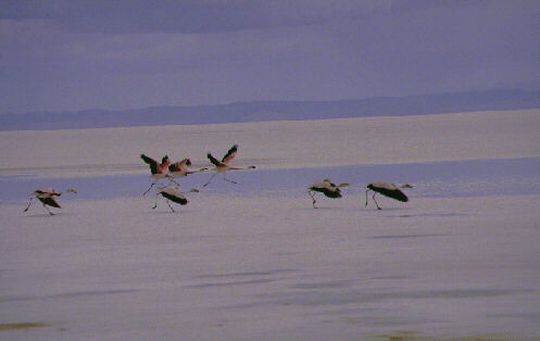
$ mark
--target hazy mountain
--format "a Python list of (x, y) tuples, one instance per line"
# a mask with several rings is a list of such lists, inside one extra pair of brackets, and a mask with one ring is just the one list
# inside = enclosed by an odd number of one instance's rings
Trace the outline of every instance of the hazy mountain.
[(301, 120), (355, 117), (415, 115), (474, 111), (540, 108), (540, 91), (510, 90), (493, 90), (489, 91), (435, 94), (403, 97), (382, 97), (354, 100), (322, 101), (271, 101), (241, 102), (221, 105), (183, 106), (164, 106), (122, 111), (102, 110), (89, 110), (73, 112), (35, 112), (19, 114), (8, 114), (0, 115), (0, 130), (40, 130), (55, 129), (161, 125), (168, 124), (198, 124), (286, 120)]

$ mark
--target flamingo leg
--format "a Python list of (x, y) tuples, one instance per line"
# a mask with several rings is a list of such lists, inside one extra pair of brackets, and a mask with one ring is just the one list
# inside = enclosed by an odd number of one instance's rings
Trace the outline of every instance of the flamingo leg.
[(23, 212), (27, 212), (29, 209), (31, 205), (34, 198), (35, 197), (31, 197), (26, 208), (25, 208)]
[(239, 184), (237, 182), (229, 179), (225, 176), (225, 175), (224, 173), (223, 179), (228, 182), (235, 184)]
[(186, 172), (186, 175), (188, 175), (196, 173), (203, 172), (208, 170), (208, 168), (201, 168), (201, 169), (189, 171)]
[(173, 207), (172, 207), (169, 201), (170, 200), (166, 200), (167, 203), (169, 207), (174, 214), (175, 211)]
[(169, 181), (179, 186), (181, 185), (174, 180), (175, 179), (170, 178), (169, 177)]
[(368, 192), (371, 190), (367, 189), (369, 190), (366, 190), (365, 195), (366, 193), (365, 207), (369, 206), (368, 205)]
[(316, 201), (313, 191), (309, 190), (311, 191), (308, 191), (309, 196), (312, 198), (312, 202), (313, 208), (317, 209), (315, 208), (317, 208), (315, 205)]
[(54, 213), (50, 211), (46, 205), (44, 203), (43, 206), (48, 212), (51, 216), (55, 214)]
[(372, 195), (373, 200), (376, 204), (378, 210), (381, 210), (381, 206), (380, 208), (375, 198), (375, 195), (378, 193), (374, 192), (373, 197)]
[(152, 209), (156, 209), (158, 205), (159, 195), (159, 193), (156, 193), (156, 197), (154, 207), (153, 205)]
[(142, 195), (143, 196), (145, 196), (151, 189), (156, 183), (157, 182), (153, 182), (150, 186)]
[(209, 179), (203, 186), (204, 187), (206, 187), (209, 183), (210, 185), (210, 183), (214, 178), (217, 174), (218, 173), (214, 173)]

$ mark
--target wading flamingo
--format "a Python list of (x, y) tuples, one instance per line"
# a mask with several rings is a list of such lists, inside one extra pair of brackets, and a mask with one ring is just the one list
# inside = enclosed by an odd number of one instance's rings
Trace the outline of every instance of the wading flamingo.
[(381, 208), (378, 204), (375, 198), (376, 194), (379, 193), (383, 195), (394, 199), (403, 202), (408, 202), (408, 197), (402, 192), (400, 188), (413, 188), (413, 186), (407, 183), (398, 185), (384, 181), (377, 181), (367, 185), (366, 194), (366, 200), (365, 205), (367, 208), (368, 202), (368, 191), (374, 191), (372, 198), (375, 203), (378, 210), (381, 210)]
[[(58, 192), (51, 188), (46, 189), (37, 189), (32, 192), (30, 199), (27, 206), (24, 210), (24, 213), (28, 211), (31, 205), (34, 198), (37, 198), (50, 215), (54, 215), (47, 206), (58, 208), (63, 208), (59, 204), (54, 198), (62, 195), (62, 192)], [(69, 193), (78, 193), (74, 188), (69, 188), (64, 192)]]
[[(157, 188), (156, 193), (156, 199), (155, 204), (151, 209), (156, 209), (158, 205), (158, 200), (160, 195), (167, 200), (166, 202), (172, 212), (176, 212), (172, 206), (171, 206), (170, 202), (176, 203), (180, 205), (187, 205), (188, 201), (184, 193), (179, 190), (179, 186), (167, 185), (169, 186), (162, 186)], [(193, 188), (188, 192), (199, 192), (199, 190)]]
[(235, 184), (238, 183), (227, 178), (224, 173), (230, 170), (238, 170), (255, 169), (255, 166), (239, 167), (234, 167), (230, 166), (230, 162), (233, 160), (237, 153), (238, 149), (238, 144), (234, 144), (228, 151), (224, 156), (221, 161), (218, 160), (209, 153), (208, 152), (207, 157), (214, 166), (213, 170), (217, 173), (212, 175), (208, 181), (202, 186), (205, 187), (209, 184), (218, 173), (223, 173), (223, 179), (228, 182)]
[(192, 164), (190, 159), (188, 158), (187, 158), (180, 161), (173, 163), (168, 166), (169, 172), (173, 177), (184, 177), (191, 174), (201, 172), (208, 170), (206, 167), (195, 170), (190, 170), (190, 168), (189, 168)]
[(333, 183), (328, 179), (322, 179), (322, 180), (312, 183), (308, 189), (308, 193), (312, 199), (312, 203), (314, 208), (318, 208), (315, 205), (316, 201), (315, 196), (315, 192), (319, 192), (330, 198), (338, 198), (342, 197), (341, 190), (339, 189), (350, 185), (347, 183), (341, 183), (337, 185)]
[(149, 188), (143, 193), (143, 197), (159, 180), (166, 178), (173, 182), (172, 177), (168, 172), (168, 167), (170, 163), (169, 158), (166, 154), (163, 158), (160, 164), (155, 160), (141, 153), (140, 157), (145, 163), (149, 165), (151, 174), (151, 178), (153, 181)]

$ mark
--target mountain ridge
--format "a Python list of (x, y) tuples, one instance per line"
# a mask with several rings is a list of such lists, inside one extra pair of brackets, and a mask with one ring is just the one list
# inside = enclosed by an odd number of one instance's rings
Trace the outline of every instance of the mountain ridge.
[(322, 101), (266, 101), (236, 102), (225, 104), (186, 106), (174, 106), (168, 105), (126, 110), (91, 109), (78, 111), (48, 112), (43, 111), (18, 114), (8, 114), (0, 115), (0, 131), (23, 130), (42, 130), (119, 127), (169, 125), (232, 123), (281, 120), (302, 120), (365, 117), (420, 115), (462, 112), (540, 108), (540, 91), (510, 89), (508, 90), (496, 90), (431, 94), (400, 97), (377, 97), (361, 99)]

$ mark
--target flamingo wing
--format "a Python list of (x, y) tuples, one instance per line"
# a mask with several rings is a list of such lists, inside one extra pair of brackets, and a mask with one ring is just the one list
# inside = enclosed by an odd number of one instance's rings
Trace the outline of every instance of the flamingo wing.
[(339, 198), (342, 196), (339, 187), (335, 186), (336, 185), (329, 181), (320, 181), (313, 184), (309, 187), (309, 190), (319, 192), (330, 198)]
[[(395, 185), (381, 182), (377, 183), (370, 184), (366, 187), (369, 189), (379, 193), (383, 195), (394, 199), (402, 202), (406, 202), (408, 201), (408, 197), (398, 188)], [(376, 185), (378, 184), (379, 186)]]
[(188, 200), (182, 195), (178, 193), (176, 195), (165, 192), (161, 192), (162, 196), (172, 201), (181, 205), (186, 205), (188, 202)]
[(385, 189), (381, 190), (378, 192), (386, 196), (402, 202), (408, 202), (408, 198), (401, 190), (397, 189), (393, 191), (383, 190)]
[(61, 207), (55, 199), (51, 197), (41, 198), (38, 197), (39, 200), (44, 204), (52, 207), (61, 208)]
[(213, 164), (217, 167), (219, 166), (223, 166), (223, 163), (218, 160), (209, 153), (208, 152), (207, 157), (210, 161)]
[(150, 166), (150, 169), (152, 174), (156, 174), (157, 173), (158, 163), (153, 159), (143, 154), (140, 154), (141, 158), (144, 162)]
[(238, 145), (236, 144), (232, 146), (225, 155), (222, 160), (223, 163), (227, 163), (231, 161), (236, 156), (238, 149)]

